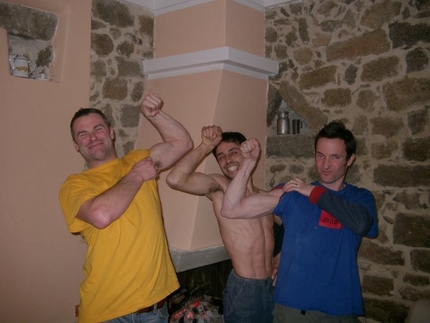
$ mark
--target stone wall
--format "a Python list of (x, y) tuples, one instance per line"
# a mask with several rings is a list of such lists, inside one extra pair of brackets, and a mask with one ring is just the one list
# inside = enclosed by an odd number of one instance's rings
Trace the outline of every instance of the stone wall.
[[(268, 188), (295, 177), (310, 181), (316, 178), (313, 159), (313, 135), (327, 122), (337, 119), (343, 120), (356, 136), (359, 142), (357, 160), (347, 176), (347, 181), (355, 185), (366, 187), (374, 193), (378, 205), (380, 234), (375, 240), (364, 239), (359, 254), (359, 263), (362, 280), (367, 322), (405, 322), (410, 305), (417, 299), (430, 297), (430, 189), (430, 125), (429, 121), (430, 99), (430, 3), (425, 1), (377, 1), (304, 0), (303, 2), (270, 8), (266, 11), (266, 56), (280, 62), (280, 73), (270, 79), (267, 118), (266, 184)], [(275, 130), (276, 114), (279, 108), (285, 108), (304, 121), (311, 133), (278, 136)]]
[(90, 106), (101, 109), (112, 120), (116, 135), (115, 145), (120, 156), (124, 155), (134, 148), (140, 117), (140, 104), (143, 98), (144, 88), (145, 83), (142, 68), (142, 60), (153, 58), (153, 40), (154, 18), (152, 14), (140, 7), (113, 0), (93, 0), (92, 5), (91, 56), (90, 83)]
[[(417, 298), (430, 298), (430, 189), (430, 125), (429, 121), (430, 99), (430, 6), (428, 1), (308, 1), (266, 9), (266, 55), (280, 63), (280, 73), (270, 80), (267, 119), (266, 184), (268, 188), (297, 176), (308, 181), (315, 179), (313, 164), (313, 134), (327, 122), (336, 119), (342, 119), (357, 137), (359, 143), (358, 158), (348, 175), (347, 182), (368, 188), (374, 192), (379, 211), (380, 235), (375, 240), (364, 239), (359, 256), (368, 322), (404, 322), (410, 305)], [(112, 0), (93, 0), (91, 44), (90, 106), (102, 109), (115, 123), (117, 152), (122, 155), (134, 148), (140, 116), (139, 107), (144, 91), (144, 81), (141, 59), (152, 59), (154, 16), (140, 7)], [(38, 34), (43, 31), (38, 21), (48, 22), (49, 39), (31, 58), (41, 66), (49, 66), (55, 51), (50, 46), (50, 40), (55, 31), (56, 17), (48, 13), (23, 13), (27, 8), (0, 2), (0, 24), (12, 37), (45, 39)], [(291, 117), (302, 119), (306, 129), (303, 134), (277, 136), (275, 129), (276, 113), (280, 107), (288, 109)], [(34, 22), (32, 28), (20, 29), (20, 23)], [(23, 34), (25, 30), (30, 30), (32, 35)]]
[[(154, 18), (152, 14), (140, 7), (113, 0), (94, 0), (92, 11), (91, 49), (90, 106), (98, 108), (105, 112), (113, 121), (116, 133), (116, 145), (118, 154), (122, 156), (134, 148), (140, 118), (139, 107), (143, 98), (144, 88), (144, 78), (142, 68), (142, 60), (153, 58), (153, 40)], [(52, 45), (52, 40), (56, 32), (58, 17), (52, 13), (5, 2), (0, 2), (0, 27), (7, 29), (10, 54), (23, 55), (30, 59), (37, 67), (36, 71), (29, 77), (38, 77), (41, 72), (55, 79), (55, 75), (51, 75), (49, 71), (50, 66), (55, 56), (55, 50)]]
[(58, 22), (58, 18), (55, 14), (32, 8), (4, 2), (0, 2), (0, 27), (7, 31), (9, 52), (10, 55), (22, 55), (31, 60), (32, 64), (35, 68), (34, 72), (29, 75), (30, 79), (39, 77), (40, 73), (44, 73), (51, 77), (49, 69), (54, 58), (54, 51), (52, 45), (52, 40), (56, 31)]

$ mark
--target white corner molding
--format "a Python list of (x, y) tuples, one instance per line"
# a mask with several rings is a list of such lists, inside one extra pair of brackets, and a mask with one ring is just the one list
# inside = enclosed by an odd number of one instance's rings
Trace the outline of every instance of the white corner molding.
[(217, 70), (226, 70), (261, 79), (267, 80), (269, 75), (274, 75), (278, 73), (278, 62), (253, 54), (229, 47), (220, 47), (218, 48), (154, 59), (148, 60), (143, 60), (143, 73), (150, 79), (156, 79)]
[[(183, 9), (189, 7), (196, 6), (208, 2), (215, 0), (122, 0), (123, 2), (132, 3), (152, 12), (155, 16)], [(292, 2), (301, 2), (301, 0), (233, 0), (244, 5), (253, 8), (257, 10), (262, 11), (269, 7), (281, 5)]]
[(218, 245), (210, 247), (196, 250), (183, 250), (174, 248), (170, 248), (170, 252), (173, 264), (177, 273), (182, 272), (187, 270), (204, 266), (220, 262), (226, 260), (230, 259), (224, 245)]

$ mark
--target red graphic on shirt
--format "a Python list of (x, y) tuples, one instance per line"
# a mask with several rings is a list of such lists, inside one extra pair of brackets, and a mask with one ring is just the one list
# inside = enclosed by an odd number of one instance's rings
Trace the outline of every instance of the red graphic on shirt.
[(319, 222), (319, 226), (325, 227), (333, 229), (340, 229), (342, 228), (342, 224), (339, 221), (326, 211), (322, 210), (321, 213)]

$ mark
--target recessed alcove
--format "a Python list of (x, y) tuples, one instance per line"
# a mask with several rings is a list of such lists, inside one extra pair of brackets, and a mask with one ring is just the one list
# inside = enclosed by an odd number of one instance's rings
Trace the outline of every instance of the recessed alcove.
[[(278, 134), (277, 129), (277, 124), (278, 114), (276, 113), (271, 121), (270, 126), (267, 128), (268, 136), (272, 136), (301, 135), (299, 134), (306, 135), (312, 135), (313, 131), (308, 122), (307, 119), (294, 110), (283, 100), (282, 100), (276, 112), (281, 110), (287, 112), (288, 116), (288, 130), (286, 134)], [(293, 130), (293, 120), (296, 120), (300, 122), (300, 128), (299, 133), (295, 133)]]
[[(54, 78), (58, 81), (59, 75), (51, 67), (56, 56), (54, 52), (54, 37), (56, 33), (59, 20), (58, 16), (51, 12), (47, 11), (11, 3), (0, 2), (0, 28), (4, 28), (7, 33), (7, 42), (9, 57), (8, 64), (12, 75), (31, 79), (50, 80)], [(18, 57), (25, 57), (28, 61), (28, 67), (29, 73), (28, 77), (23, 76), (22, 73), (12, 73), (12, 65), (16, 68), (21, 68), (25, 65), (19, 65), (23, 60), (18, 64)]]

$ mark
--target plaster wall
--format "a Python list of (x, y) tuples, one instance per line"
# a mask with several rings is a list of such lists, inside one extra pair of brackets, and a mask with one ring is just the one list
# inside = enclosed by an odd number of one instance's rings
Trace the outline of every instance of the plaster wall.
[[(225, 70), (210, 71), (156, 79), (149, 79), (146, 84), (146, 92), (158, 92), (165, 100), (165, 111), (175, 117), (189, 130), (196, 147), (201, 141), (201, 128), (206, 125), (218, 124), (225, 131), (240, 131), (248, 138), (255, 137), (261, 142), (264, 157), (266, 129), (267, 81)], [(158, 58), (227, 46), (257, 55), (264, 56), (264, 13), (229, 0), (217, 0), (192, 7), (161, 15), (155, 17), (154, 42), (154, 57)], [(159, 185), (166, 230), (170, 246), (175, 249), (192, 250), (205, 248), (222, 244), (211, 203), (207, 198), (194, 196), (170, 189), (165, 182), (166, 172), (160, 178)], [(140, 130), (137, 141), (137, 148), (149, 146), (161, 138), (145, 119)], [(198, 170), (207, 173), (220, 173), (219, 167), (211, 155), (201, 163)], [(264, 158), (254, 173), (254, 184), (264, 189)]]
[(264, 57), (264, 34), (265, 30), (264, 13), (243, 5), (231, 0), (215, 0), (203, 4), (172, 12), (157, 16), (155, 21), (154, 40), (155, 47), (154, 57), (158, 58), (227, 46)]
[(0, 310), (3, 322), (74, 322), (74, 305), (79, 303), (78, 287), (82, 278), (82, 266), (86, 246), (77, 238), (68, 233), (58, 201), (58, 189), (69, 173), (81, 172), (83, 165), (82, 158), (73, 150), (69, 129), (69, 122), (74, 112), (80, 107), (88, 106), (89, 88), (89, 57), (91, 0), (64, 0), (59, 1), (39, 0), (12, 0), (8, 2), (52, 12), (59, 16), (59, 24), (54, 41), (57, 59), (53, 68), (54, 81), (46, 82), (11, 76), (9, 72), (7, 34), (4, 29), (0, 29), (0, 95), (1, 99), (0, 122), (1, 166), (0, 179), (0, 252), (3, 261), (0, 270)]
[[(146, 91), (159, 93), (164, 99), (164, 111), (176, 118), (189, 130), (196, 147), (201, 141), (201, 127), (214, 124), (221, 126), (224, 131), (239, 131), (249, 138), (255, 137), (264, 145), (266, 128), (264, 123), (266, 110), (266, 97), (267, 81), (226, 71), (219, 71), (208, 72), (147, 81)], [(198, 197), (170, 189), (165, 182), (166, 172), (160, 176), (159, 185), (166, 230), (170, 246), (179, 249), (190, 250), (208, 247), (222, 243), (210, 201), (205, 197)], [(142, 119), (143, 124), (140, 129), (137, 142), (137, 148), (148, 147), (160, 140), (159, 135), (146, 119)], [(219, 168), (213, 156), (209, 156), (199, 167), (198, 171), (206, 173), (220, 173)], [(260, 187), (264, 187), (264, 160), (261, 160), (254, 176), (254, 183)]]
[[(51, 12), (59, 16), (59, 25), (53, 41), (55, 58), (50, 70), (53, 81), (45, 82), (11, 76), (9, 71), (6, 30), (0, 29), (0, 95), (2, 99), (0, 121), (1, 150), (0, 193), (0, 253), (3, 257), (0, 273), (0, 311), (5, 322), (74, 322), (74, 306), (79, 303), (79, 285), (83, 278), (82, 269), (86, 247), (80, 238), (68, 232), (58, 201), (58, 190), (68, 175), (81, 172), (84, 167), (83, 158), (73, 149), (69, 129), (70, 119), (78, 108), (89, 106), (90, 90), (91, 0), (8, 0), (8, 2)], [(236, 130), (260, 140), (264, 148), (267, 81), (223, 70), (146, 81), (145, 92), (157, 91), (165, 101), (165, 110), (188, 128), (196, 144), (199, 144), (201, 126), (218, 123), (225, 130)], [(221, 243), (215, 218), (209, 201), (204, 197), (197, 197), (171, 190), (165, 183), (166, 174), (162, 174), (159, 182), (169, 243), (181, 249), (197, 249)], [(214, 20), (223, 22), (220, 37), (215, 32), (218, 28), (206, 30), (196, 24), (190, 29), (194, 34), (188, 35), (192, 41), (174, 45), (175, 17), (169, 13), (173, 25), (164, 24), (173, 35), (166, 33), (155, 41), (156, 50), (164, 48), (157, 41), (169, 36), (175, 50), (157, 51), (157, 55), (169, 55), (224, 46), (229, 46), (257, 54), (261, 52), (264, 40), (248, 25), (230, 38), (226, 37), (226, 30), (233, 28), (232, 15), (226, 16), (226, 1), (214, 1), (213, 5), (222, 9)], [(143, 120), (136, 147), (147, 147), (160, 139), (153, 128)], [(178, 11), (188, 21), (207, 11), (206, 7)], [(200, 168), (204, 172), (218, 172), (218, 166), (210, 155)], [(263, 188), (263, 166), (261, 162), (255, 176), (255, 184)], [(259, 16), (259, 21), (263, 21), (264, 14), (244, 9), (243, 21), (251, 21), (245, 17), (250, 14)], [(212, 45), (206, 45), (207, 32), (217, 41)], [(246, 46), (242, 36), (252, 40)], [(157, 17), (155, 35), (160, 25)], [(244, 31), (249, 26), (251, 35)]]

